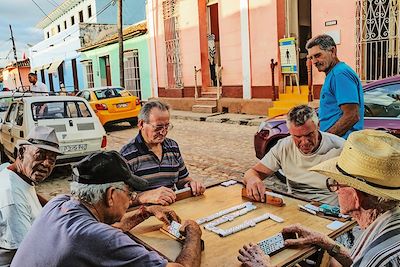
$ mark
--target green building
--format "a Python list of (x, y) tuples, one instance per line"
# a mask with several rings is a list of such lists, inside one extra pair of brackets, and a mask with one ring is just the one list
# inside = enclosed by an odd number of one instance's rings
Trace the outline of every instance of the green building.
[[(146, 100), (151, 97), (151, 85), (147, 27), (145, 21), (128, 27), (123, 30), (125, 88), (141, 99)], [(80, 49), (84, 72), (85, 88), (93, 88), (107, 86), (120, 86), (119, 56), (118, 35), (117, 34), (104, 38), (102, 41)]]

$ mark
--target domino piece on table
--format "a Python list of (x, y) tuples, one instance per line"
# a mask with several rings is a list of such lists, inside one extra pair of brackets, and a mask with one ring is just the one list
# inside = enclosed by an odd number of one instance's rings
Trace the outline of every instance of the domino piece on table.
[(237, 181), (233, 180), (228, 180), (226, 181), (221, 183), (221, 185), (227, 187), (235, 184), (238, 183)]
[(275, 221), (276, 222), (280, 223), (284, 221), (283, 219), (273, 214), (269, 213), (269, 218)]
[(279, 233), (275, 235), (259, 242), (258, 244), (261, 249), (266, 255), (270, 255), (284, 248), (284, 239), (282, 233)]

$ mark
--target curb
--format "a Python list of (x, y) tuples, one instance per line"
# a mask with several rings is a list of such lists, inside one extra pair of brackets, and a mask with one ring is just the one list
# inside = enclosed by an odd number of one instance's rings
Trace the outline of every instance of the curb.
[(220, 113), (211, 113), (213, 114), (205, 113), (178, 112), (171, 111), (171, 118), (174, 119), (188, 120), (197, 121), (201, 121), (213, 123), (222, 123), (242, 125), (253, 126), (259, 126), (261, 122), (266, 121), (267, 117), (252, 115), (242, 114)]

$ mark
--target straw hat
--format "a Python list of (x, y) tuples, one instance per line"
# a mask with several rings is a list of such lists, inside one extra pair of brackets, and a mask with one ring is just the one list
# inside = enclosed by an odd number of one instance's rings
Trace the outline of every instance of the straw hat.
[(353, 132), (345, 143), (340, 156), (321, 163), (309, 170), (315, 171), (336, 180), (339, 183), (348, 185), (356, 189), (372, 195), (386, 198), (400, 200), (400, 139), (390, 134), (376, 130), (364, 130)]

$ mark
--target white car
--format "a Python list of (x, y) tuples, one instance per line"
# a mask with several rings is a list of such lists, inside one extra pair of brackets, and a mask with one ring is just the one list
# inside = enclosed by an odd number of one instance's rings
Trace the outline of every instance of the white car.
[(33, 95), (30, 93), (21, 92), (9, 91), (1, 91), (0, 94), (0, 117), (3, 122), (4, 120), (6, 111), (7, 111), (10, 104), (14, 99), (24, 97), (29, 97)]
[(20, 139), (24, 139), (28, 134), (30, 129), (35, 126), (47, 126), (55, 129), (60, 145), (60, 149), (64, 154), (57, 157), (56, 166), (64, 165), (78, 161), (89, 154), (101, 150), (105, 149), (107, 144), (106, 133), (98, 118), (88, 103), (85, 99), (73, 96), (34, 96), (32, 97), (22, 98), (13, 100), (8, 109), (0, 128), (1, 156), (1, 161), (6, 161), (5, 156), (14, 161), (18, 151), (17, 142)]

